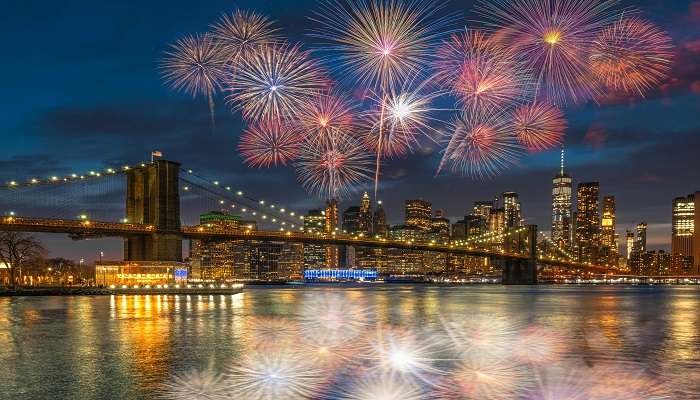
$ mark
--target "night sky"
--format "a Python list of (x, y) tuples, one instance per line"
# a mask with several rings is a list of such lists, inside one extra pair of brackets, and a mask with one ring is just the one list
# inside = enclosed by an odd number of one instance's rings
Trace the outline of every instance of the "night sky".
[[(216, 98), (216, 130), (211, 131), (206, 100), (176, 93), (164, 86), (157, 67), (167, 45), (184, 34), (202, 32), (223, 13), (238, 7), (255, 10), (273, 18), (289, 38), (313, 45), (313, 39), (304, 35), (312, 24), (307, 19), (316, 6), (314, 1), (148, 1), (143, 4), (108, 1), (11, 1), (3, 6), (3, 60), (0, 64), (3, 97), (0, 156), (0, 181), (45, 177), (146, 161), (152, 148), (163, 151), (165, 158), (181, 162), (186, 167), (245, 190), (251, 195), (302, 211), (322, 204), (304, 193), (290, 168), (251, 170), (244, 167), (235, 147), (242, 128), (240, 113), (231, 113), (222, 96)], [(670, 248), (672, 198), (700, 190), (700, 137), (700, 1), (627, 1), (672, 35), (677, 53), (670, 80), (643, 99), (610, 99), (603, 103), (568, 106), (565, 110), (569, 123), (566, 139), (567, 167), (575, 182), (600, 180), (602, 194), (617, 197), (618, 234), (642, 220), (649, 223), (649, 248)], [(488, 199), (505, 190), (520, 193), (525, 219), (548, 231), (551, 208), (551, 179), (558, 171), (558, 150), (524, 157), (520, 165), (489, 181), (479, 181), (452, 175), (434, 177), (439, 155), (419, 150), (410, 157), (386, 163), (380, 195), (392, 224), (403, 219), (403, 199), (424, 198), (455, 220), (468, 213), (474, 200)], [(46, 239), (51, 254), (93, 260), (100, 249), (106, 251), (106, 258), (121, 259), (121, 240), (111, 239), (75, 242), (55, 236)], [(461, 12), (463, 24), (474, 18), (471, 1), (451, 1), (448, 9)], [(360, 194), (341, 203), (341, 209), (359, 201)]]

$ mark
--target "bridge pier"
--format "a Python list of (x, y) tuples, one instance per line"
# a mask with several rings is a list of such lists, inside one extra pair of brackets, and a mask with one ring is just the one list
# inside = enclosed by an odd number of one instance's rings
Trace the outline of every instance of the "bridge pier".
[[(135, 168), (127, 172), (127, 178), (126, 215), (128, 222), (153, 226), (156, 231), (176, 233), (180, 231), (179, 164), (171, 161), (163, 160), (157, 160), (143, 168)], [(150, 236), (130, 237), (124, 240), (124, 261), (182, 261), (182, 240), (177, 234), (155, 233)]]
[[(528, 225), (526, 230), (523, 234), (519, 234), (515, 240), (509, 239), (504, 244), (505, 252), (523, 252), (529, 256), (528, 259), (518, 259), (504, 258), (502, 268), (502, 284), (509, 285), (529, 285), (537, 283), (537, 225)], [(517, 246), (517, 248), (512, 247)]]

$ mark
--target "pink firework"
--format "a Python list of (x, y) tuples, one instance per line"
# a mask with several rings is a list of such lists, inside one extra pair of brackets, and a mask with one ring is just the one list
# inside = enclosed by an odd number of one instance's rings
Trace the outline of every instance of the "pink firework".
[(193, 97), (200, 95), (207, 96), (213, 126), (214, 120), (214, 102), (213, 97), (216, 91), (221, 90), (225, 75), (225, 54), (209, 34), (195, 36), (189, 35), (179, 40), (167, 51), (161, 65), (164, 79), (173, 89), (186, 92)]
[(482, 0), (478, 6), (478, 13), (482, 16), (487, 27), (499, 32), (500, 39), (514, 50), (535, 74), (537, 85), (537, 92), (555, 104), (563, 104), (570, 100), (576, 103), (583, 102), (595, 96), (600, 92), (595, 78), (589, 69), (589, 58), (591, 45), (602, 28), (611, 23), (620, 15), (614, 8), (618, 0)]
[(267, 119), (278, 121), (296, 119), (305, 103), (328, 84), (325, 75), (318, 65), (310, 57), (309, 52), (302, 50), (299, 45), (291, 45), (284, 43), (263, 45), (249, 57), (241, 58), (234, 77), (228, 84), (227, 90), (231, 92), (227, 99), (233, 104), (235, 109), (240, 109), (247, 120), (260, 120)]
[(590, 57), (591, 67), (597, 78), (608, 88), (626, 93), (632, 93), (642, 95), (651, 88), (657, 85), (667, 77), (673, 57), (673, 45), (670, 37), (666, 33), (650, 22), (636, 17), (622, 19), (603, 29), (594, 41)]
[(340, 93), (333, 91), (320, 91), (313, 97), (306, 101), (299, 112), (297, 121), (306, 136), (310, 138), (315, 138), (319, 140), (327, 140), (332, 136), (338, 134), (344, 134), (353, 132), (353, 115), (354, 108)]
[(544, 103), (533, 103), (535, 104), (518, 107), (515, 111), (513, 119), (514, 130), (521, 144), (531, 152), (535, 152), (547, 150), (555, 147), (563, 143), (564, 133), (567, 127), (567, 122), (562, 112), (555, 106)]
[(501, 114), (491, 111), (477, 113), (460, 113), (452, 123), (452, 132), (447, 138), (447, 144), (437, 174), (444, 168), (480, 179), (492, 177), (516, 163), (522, 151), (522, 148), (516, 137), (512, 134), (510, 121)]
[(213, 37), (220, 45), (225, 52), (231, 66), (235, 68), (240, 58), (244, 58), (251, 55), (259, 46), (269, 44), (280, 41), (279, 29), (274, 26), (272, 21), (265, 16), (244, 10), (236, 10), (232, 13), (222, 15), (218, 22), (212, 25)]
[(469, 110), (475, 110), (481, 108), (506, 107), (513, 103), (517, 104), (529, 98), (532, 93), (532, 78), (523, 64), (518, 61), (508, 47), (504, 46), (499, 42), (490, 38), (486, 33), (479, 31), (467, 30), (460, 33), (456, 33), (437, 50), (436, 77), (438, 82), (455, 94), (463, 105)]
[(238, 148), (246, 164), (252, 167), (267, 167), (285, 165), (296, 157), (298, 153), (301, 139), (297, 131), (282, 123), (265, 120), (264, 121), (251, 123), (240, 139)]
[(333, 135), (332, 140), (326, 141), (308, 140), (303, 144), (301, 153), (296, 164), (298, 178), (302, 185), (310, 192), (324, 199), (341, 198), (368, 180), (371, 172), (372, 158), (364, 150), (358, 140), (347, 134)]

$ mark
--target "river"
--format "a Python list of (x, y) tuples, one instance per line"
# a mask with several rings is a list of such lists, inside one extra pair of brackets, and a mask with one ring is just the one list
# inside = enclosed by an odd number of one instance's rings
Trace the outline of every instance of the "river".
[(444, 286), (369, 284), (352, 286), (314, 285), (245, 288), (244, 293), (222, 296), (129, 296), (0, 298), (0, 399), (298, 399), (535, 399), (560, 400), (599, 399), (700, 399), (700, 288), (689, 286)]

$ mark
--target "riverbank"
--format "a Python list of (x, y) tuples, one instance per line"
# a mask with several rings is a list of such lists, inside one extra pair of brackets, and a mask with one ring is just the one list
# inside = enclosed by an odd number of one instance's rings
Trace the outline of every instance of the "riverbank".
[(118, 295), (227, 295), (240, 293), (243, 289), (243, 285), (218, 286), (203, 286), (173, 286), (169, 287), (127, 286), (105, 288), (93, 287), (34, 287), (0, 288), (0, 297), (31, 296), (95, 296)]

